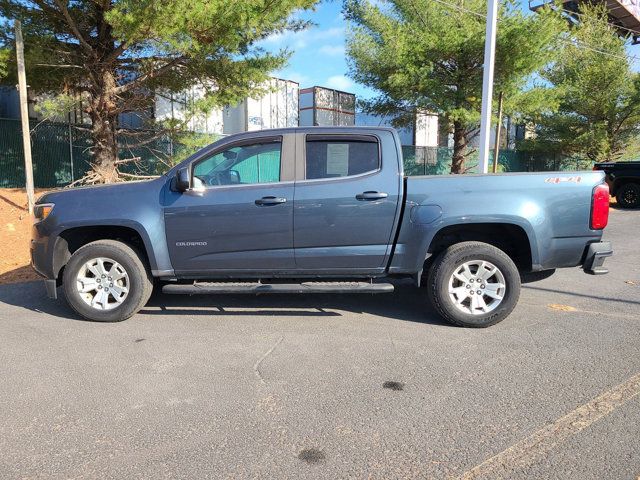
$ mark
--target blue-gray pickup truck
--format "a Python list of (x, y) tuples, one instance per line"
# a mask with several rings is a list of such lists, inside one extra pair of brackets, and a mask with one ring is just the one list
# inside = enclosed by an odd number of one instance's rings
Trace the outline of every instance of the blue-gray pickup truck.
[(40, 198), (36, 206), (31, 249), (33, 267), (44, 277), (49, 297), (56, 298), (60, 286), (70, 306), (84, 318), (99, 321), (121, 321), (134, 315), (148, 301), (154, 286), (169, 294), (305, 293), (384, 293), (408, 282), (392, 282), (392, 278), (411, 277), (442, 317), (459, 326), (486, 327), (505, 319), (514, 308), (520, 295), (521, 274), (580, 266), (589, 274), (607, 273), (602, 262), (612, 254), (611, 244), (600, 240), (608, 220), (609, 192), (602, 172), (538, 173), (405, 177), (399, 138), (392, 128), (314, 127), (258, 131), (229, 136), (203, 149), (155, 180), (56, 191)]

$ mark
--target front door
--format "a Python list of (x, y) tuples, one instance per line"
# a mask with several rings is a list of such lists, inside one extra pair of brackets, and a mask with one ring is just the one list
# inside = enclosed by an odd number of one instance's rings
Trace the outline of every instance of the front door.
[(385, 143), (390, 150), (383, 152), (380, 137), (376, 135), (338, 134), (302, 134), (298, 141), (304, 145), (304, 149), (299, 149), (301, 170), (296, 181), (294, 209), (294, 238), (296, 266), (307, 273), (316, 272), (343, 274), (374, 273), (383, 271), (386, 266), (398, 211), (400, 184), (401, 180), (393, 136), (390, 132), (379, 132), (389, 137)]
[(166, 234), (172, 263), (176, 274), (214, 275), (227, 272), (241, 274), (243, 270), (253, 273), (281, 271), (295, 268), (292, 229), (294, 183), (286, 172), (294, 170), (285, 168), (285, 162), (293, 163), (293, 159), (282, 153), (294, 149), (282, 148), (289, 142), (295, 142), (293, 134), (275, 137), (264, 137), (222, 146), (191, 165), (193, 189), (183, 193), (172, 191), (167, 193), (165, 211)]

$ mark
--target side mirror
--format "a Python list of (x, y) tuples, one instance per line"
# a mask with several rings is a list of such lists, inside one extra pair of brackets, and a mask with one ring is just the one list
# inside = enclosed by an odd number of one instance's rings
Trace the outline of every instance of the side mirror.
[(191, 186), (189, 167), (183, 167), (176, 172), (175, 183), (176, 190), (180, 192), (184, 192), (188, 190)]

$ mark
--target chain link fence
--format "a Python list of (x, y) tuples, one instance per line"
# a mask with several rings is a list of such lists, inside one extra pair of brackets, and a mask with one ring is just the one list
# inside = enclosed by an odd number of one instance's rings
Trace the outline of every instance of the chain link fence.
[[(85, 176), (91, 169), (91, 136), (87, 127), (61, 123), (31, 121), (30, 125), (35, 188), (64, 187)], [(119, 158), (133, 160), (119, 165), (120, 172), (144, 175), (157, 175), (168, 169), (168, 163), (183, 147), (167, 135), (159, 135), (155, 131), (136, 130), (121, 134), (117, 140), (121, 146)], [(0, 187), (24, 187), (25, 183), (24, 160), (21, 127), (21, 121), (12, 119), (0, 119)]]
[[(44, 121), (30, 123), (35, 187), (41, 188), (64, 187), (83, 177), (91, 168), (91, 136), (86, 127)], [(120, 170), (125, 173), (144, 175), (159, 174), (166, 170), (172, 158), (179, 156), (184, 146), (167, 135), (158, 136), (158, 132), (138, 130), (123, 133), (119, 139), (119, 144), (139, 146), (120, 149), (120, 159), (137, 159), (121, 165)], [(0, 187), (24, 188), (25, 182), (23, 151), (20, 120), (0, 119)], [(592, 168), (593, 162), (580, 159), (507, 150), (499, 153), (499, 172), (515, 172), (588, 170)], [(448, 174), (451, 168), (452, 148), (403, 146), (404, 166), (407, 176)], [(478, 153), (473, 151), (466, 159), (466, 173), (477, 173)]]
[[(499, 152), (498, 159), (498, 172), (530, 172), (591, 170), (594, 165), (593, 161), (580, 158), (563, 156), (555, 154), (536, 153), (511, 150), (504, 150)], [(410, 176), (423, 175), (438, 175), (450, 173), (453, 149), (444, 147), (430, 147), (402, 146), (405, 174)], [(468, 153), (465, 163), (465, 173), (478, 173), (478, 151)], [(489, 161), (489, 170), (491, 171), (493, 163), (493, 152), (490, 152)]]

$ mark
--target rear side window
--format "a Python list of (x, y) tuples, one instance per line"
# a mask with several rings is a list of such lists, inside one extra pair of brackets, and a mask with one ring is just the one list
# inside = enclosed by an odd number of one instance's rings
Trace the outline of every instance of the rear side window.
[(375, 171), (380, 168), (380, 157), (379, 144), (376, 137), (363, 135), (359, 136), (342, 136), (308, 135), (306, 139), (306, 179), (316, 179), (337, 178), (362, 174)]

